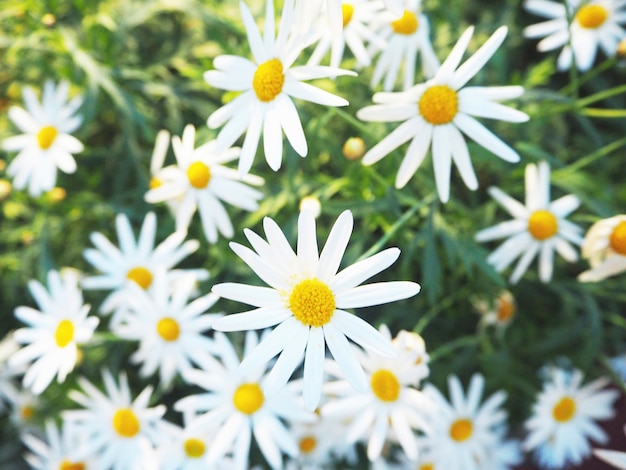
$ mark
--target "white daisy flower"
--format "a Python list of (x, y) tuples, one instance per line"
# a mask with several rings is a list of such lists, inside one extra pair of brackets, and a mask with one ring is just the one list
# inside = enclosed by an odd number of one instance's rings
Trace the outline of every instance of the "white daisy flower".
[(45, 390), (56, 375), (59, 383), (64, 382), (65, 378), (75, 367), (77, 356), (77, 344), (89, 342), (99, 322), (97, 317), (87, 316), (91, 306), (83, 304), (82, 293), (78, 286), (78, 280), (72, 272), (68, 272), (62, 277), (55, 271), (49, 271), (47, 276), (48, 290), (38, 281), (32, 280), (28, 283), (29, 290), (41, 310), (25, 306), (16, 307), (15, 316), (29, 326), (15, 331), (14, 338), (19, 343), (28, 345), (15, 352), (9, 359), (9, 366), (16, 367), (32, 362), (23, 379), (23, 386), (30, 389), (34, 394), (40, 394)]
[(41, 104), (37, 99), (34, 90), (29, 87), (24, 87), (23, 94), (26, 109), (12, 105), (8, 112), (9, 119), (24, 133), (5, 139), (2, 143), (2, 148), (7, 151), (20, 151), (7, 168), (7, 174), (13, 177), (13, 185), (18, 191), (28, 186), (29, 195), (36, 196), (55, 187), (57, 174), (57, 168), (68, 174), (76, 172), (76, 163), (72, 155), (83, 150), (83, 144), (70, 134), (79, 128), (83, 118), (75, 113), (82, 103), (82, 97), (76, 96), (68, 102), (69, 83), (63, 81), (57, 86), (51, 81), (45, 81)]
[(582, 228), (564, 219), (580, 205), (579, 199), (573, 195), (566, 195), (554, 201), (550, 201), (550, 168), (547, 162), (543, 161), (538, 164), (527, 164), (525, 173), (526, 193), (525, 206), (496, 187), (489, 187), (489, 194), (515, 218), (480, 231), (475, 236), (475, 241), (484, 242), (507, 237), (509, 238), (487, 257), (487, 262), (495, 267), (496, 271), (501, 272), (509, 266), (516, 257), (520, 258), (510, 278), (512, 284), (517, 283), (535, 257), (539, 253), (539, 277), (542, 282), (549, 282), (552, 278), (554, 250), (569, 262), (578, 260), (578, 254), (571, 244), (581, 245), (582, 241)]
[[(626, 30), (619, 26), (626, 21), (626, 10), (623, 9), (626, 4), (623, 0), (593, 0), (589, 1), (581, 0), (552, 1), (548, 0), (527, 0), (524, 4), (525, 10), (549, 20), (526, 27), (523, 34), (529, 38), (543, 38), (536, 47), (541, 53), (563, 47), (556, 62), (559, 70), (565, 70), (569, 68), (573, 59), (579, 71), (588, 71), (593, 65), (598, 49), (602, 49), (607, 56), (611, 57), (616, 54), (619, 41), (626, 37)], [(571, 23), (567, 20), (572, 17)]]
[(474, 116), (513, 122), (525, 122), (529, 117), (524, 113), (502, 105), (498, 101), (522, 96), (524, 89), (519, 86), (487, 87), (463, 87), (488, 61), (503, 41), (507, 33), (507, 27), (500, 27), (471, 58), (459, 67), (462, 56), (468, 45), (473, 33), (473, 27), (469, 27), (463, 34), (432, 79), (401, 93), (377, 93), (372, 97), (376, 105), (365, 107), (357, 112), (357, 117), (366, 121), (392, 122), (405, 121), (364, 155), (363, 163), (370, 166), (407, 141), (411, 141), (397, 174), (395, 184), (398, 189), (404, 187), (423, 161), (432, 144), (433, 162), (436, 184), (440, 199), (445, 203), (449, 198), (451, 165), (455, 163), (467, 187), (474, 190), (479, 186), (472, 166), (467, 145), (462, 133), (506, 161), (519, 162), (519, 155), (512, 149), (474, 118)]
[(309, 151), (300, 119), (292, 98), (301, 99), (328, 106), (347, 106), (348, 101), (302, 81), (344, 75), (357, 75), (352, 72), (321, 66), (292, 66), (302, 49), (308, 45), (300, 36), (292, 34), (294, 15), (293, 0), (285, 0), (278, 34), (275, 38), (275, 25), (273, 0), (266, 0), (265, 35), (262, 37), (247, 6), (241, 1), (240, 7), (254, 61), (236, 56), (224, 55), (216, 57), (214, 61), (215, 70), (205, 72), (204, 77), (209, 85), (225, 90), (242, 92), (239, 96), (213, 113), (208, 117), (208, 126), (213, 129), (226, 124), (218, 134), (216, 142), (216, 153), (223, 153), (245, 132), (246, 134), (239, 159), (239, 174), (247, 174), (253, 163), (261, 133), (263, 134), (264, 151), (267, 162), (274, 171), (278, 170), (282, 164), (283, 144), (283, 131), (294, 150), (303, 158)]
[(21, 433), (28, 432), (37, 433), (40, 427), (35, 422), (42, 404), (39, 396), (33, 395), (31, 391), (27, 389), (19, 389), (14, 397), (12, 397), (10, 420)]
[(488, 300), (480, 299), (473, 302), (473, 306), (480, 315), (480, 327), (484, 328), (488, 326), (494, 326), (499, 334), (503, 334), (504, 330), (508, 327), (515, 317), (517, 310), (517, 304), (511, 292), (507, 290), (503, 290), (493, 299)]
[(392, 341), (399, 354), (396, 362), (404, 364), (405, 368), (402, 373), (403, 377), (410, 378), (410, 382), (413, 386), (417, 387), (422, 380), (428, 377), (430, 371), (428, 365), (430, 358), (426, 351), (424, 340), (419, 334), (401, 329)]
[(524, 423), (529, 433), (523, 444), (524, 450), (534, 452), (541, 467), (558, 469), (565, 468), (568, 464), (579, 465), (591, 452), (590, 440), (603, 445), (608, 442), (608, 436), (595, 421), (611, 419), (615, 414), (612, 406), (618, 395), (617, 391), (603, 389), (610, 381), (604, 377), (582, 386), (583, 374), (577, 370), (570, 373), (561, 369), (554, 369), (549, 380), (543, 384), (543, 389), (538, 395), (533, 406), (533, 415)]
[(150, 294), (136, 285), (129, 286), (127, 310), (114, 331), (119, 336), (126, 339), (140, 341), (139, 349), (131, 356), (131, 363), (141, 364), (140, 375), (144, 377), (150, 376), (158, 370), (161, 384), (167, 387), (177, 374), (181, 374), (192, 367), (192, 363), (200, 364), (205, 357), (214, 350), (212, 340), (202, 333), (210, 329), (213, 322), (223, 315), (206, 313), (215, 303), (218, 298), (215, 294), (208, 294), (189, 302), (196, 278), (192, 275), (184, 282), (178, 282), (171, 294), (165, 274), (162, 271), (155, 276), (154, 288)]
[[(367, 440), (367, 456), (370, 461), (376, 461), (381, 455), (384, 445), (388, 442), (391, 432), (400, 444), (408, 460), (415, 461), (418, 456), (418, 447), (414, 429), (429, 430), (429, 426), (422, 416), (432, 404), (420, 391), (413, 387), (415, 380), (415, 368), (421, 365), (416, 364), (413, 356), (406, 353), (406, 349), (395, 343), (398, 356), (394, 359), (384, 358), (376, 354), (368, 353), (363, 354), (360, 350), (355, 352), (367, 375), (369, 386), (366, 391), (357, 391), (346, 381), (330, 382), (325, 385), (324, 390), (335, 398), (322, 406), (321, 413), (323, 419), (331, 418), (335, 420), (352, 419), (346, 431), (346, 438), (349, 443), (354, 443), (361, 439)], [(386, 338), (391, 339), (389, 331), (384, 325), (379, 329)]]
[(255, 211), (258, 207), (258, 200), (262, 198), (263, 194), (243, 183), (258, 185), (265, 183), (262, 178), (247, 174), (241, 180), (237, 171), (222, 165), (239, 157), (240, 148), (232, 148), (220, 153), (216, 153), (216, 141), (210, 141), (195, 149), (195, 127), (187, 124), (181, 138), (175, 136), (171, 139), (178, 165), (169, 166), (158, 171), (154, 178), (161, 183), (147, 192), (144, 199), (150, 203), (173, 201), (177, 205), (175, 214), (177, 231), (186, 231), (196, 210), (199, 211), (205, 235), (210, 243), (215, 243), (218, 238), (218, 231), (227, 238), (232, 238), (234, 232), (232, 224), (223, 204), (225, 202), (249, 211)]
[[(207, 460), (211, 465), (232, 451), (234, 462), (233, 469), (247, 469), (252, 435), (271, 468), (279, 468), (282, 464), (282, 452), (294, 458), (298, 453), (298, 448), (294, 439), (283, 422), (312, 422), (316, 417), (304, 410), (295, 389), (298, 383), (292, 383), (270, 394), (264, 391), (266, 365), (254, 368), (243, 374), (239, 367), (240, 362), (231, 343), (224, 334), (218, 332), (215, 336), (215, 340), (221, 362), (213, 360), (202, 365), (204, 370), (192, 369), (185, 372), (184, 377), (188, 383), (197, 385), (207, 390), (207, 393), (185, 397), (177, 402), (174, 407), (177, 411), (204, 413), (191, 424), (209, 430), (218, 429), (207, 451)], [(248, 358), (257, 344), (256, 332), (248, 332), (245, 342), (244, 355)]]
[(481, 405), (485, 381), (481, 374), (474, 374), (471, 379), (467, 395), (464, 394), (460, 380), (455, 376), (448, 376), (448, 386), (451, 399), (450, 403), (431, 383), (424, 386), (424, 392), (436, 405), (428, 421), (433, 431), (421, 438), (422, 444), (430, 449), (432, 460), (436, 469), (472, 470), (492, 468), (491, 450), (501, 443), (502, 432), (506, 425), (507, 414), (501, 407), (507, 396), (502, 390), (493, 394)]
[(386, 45), (381, 48), (381, 41), (372, 41), (367, 49), (371, 57), (380, 51), (371, 81), (371, 87), (375, 89), (382, 80), (384, 92), (392, 90), (400, 72), (400, 68), (403, 67), (402, 89), (406, 90), (415, 84), (416, 62), (417, 56), (421, 54), (421, 63), (423, 75), (427, 77), (432, 77), (441, 65), (434, 51), (430, 39), (430, 28), (428, 18), (421, 11), (421, 0), (404, 0), (402, 17), (390, 11), (385, 11), (378, 15), (371, 25), (379, 37)]
[(606, 219), (601, 220), (593, 224), (586, 234), (582, 244), (582, 257), (589, 260), (591, 269), (579, 274), (578, 279), (583, 282), (597, 282), (620, 273), (626, 271), (626, 215), (622, 214)]
[[(161, 178), (161, 174), (164, 166), (170, 141), (170, 133), (166, 130), (162, 129), (157, 134), (153, 151), (150, 162), (150, 173), (149, 190), (153, 190), (161, 186), (164, 182)], [(182, 200), (182, 196), (168, 199), (164, 202), (172, 214), (176, 214)]]
[(81, 377), (79, 381), (82, 391), (69, 391), (69, 397), (87, 409), (79, 410), (67, 410), (62, 413), (62, 418), (70, 433), (80, 436), (83, 442), (73, 455), (75, 459), (93, 458), (97, 463), (96, 469), (132, 470), (137, 469), (156, 469), (153, 445), (157, 440), (160, 433), (161, 419), (166, 410), (164, 405), (148, 408), (153, 387), (147, 386), (133, 401), (126, 374), (119, 374), (119, 387), (109, 370), (104, 370), (102, 375), (106, 391), (105, 395), (89, 381)]
[(78, 470), (86, 468), (92, 468), (93, 462), (79, 461), (74, 459), (73, 455), (77, 448), (82, 444), (79, 436), (69, 433), (67, 426), (63, 426), (60, 431), (54, 421), (47, 421), (45, 424), (45, 442), (31, 433), (25, 433), (20, 437), (30, 452), (23, 456), (27, 463), (35, 470), (50, 470), (54, 469), (69, 470)]
[[(626, 470), (626, 452), (622, 452), (613, 450), (598, 449), (594, 449), (593, 452), (595, 456), (599, 459), (608, 463), (618, 469)], [(626, 426), (624, 430), (626, 434)]]
[(350, 211), (343, 211), (332, 228), (322, 252), (318, 255), (314, 214), (305, 210), (299, 214), (297, 252), (293, 251), (278, 225), (270, 218), (264, 218), (265, 240), (250, 230), (243, 231), (255, 251), (236, 243), (230, 243), (231, 247), (269, 287), (260, 287), (235, 283), (216, 284), (212, 290), (222, 297), (246, 303), (258, 308), (243, 313), (228, 315), (216, 321), (212, 328), (224, 331), (235, 331), (276, 327), (262, 340), (257, 349), (243, 360), (241, 366), (242, 374), (258, 367), (280, 353), (266, 384), (266, 392), (271, 393), (285, 383), (304, 358), (304, 399), (306, 408), (313, 411), (320, 400), (326, 344), (349, 382), (360, 391), (368, 390), (367, 380), (346, 338), (387, 357), (394, 357), (397, 353), (391, 342), (369, 324), (346, 309), (377, 305), (414, 296), (419, 292), (420, 286), (413, 282), (385, 282), (359, 286), (364, 281), (390, 266), (399, 257), (400, 249), (390, 248), (337, 272), (352, 232), (353, 218)]
[(376, 43), (381, 50), (386, 47), (386, 42), (377, 36), (369, 25), (383, 8), (382, 4), (376, 1), (364, 0), (346, 0), (338, 2), (341, 8), (342, 20), (341, 27), (338, 32), (333, 31), (328, 21), (323, 18), (319, 21), (319, 26), (317, 33), (319, 39), (313, 52), (308, 61), (308, 65), (318, 65), (327, 53), (331, 50), (330, 66), (339, 67), (343, 58), (346, 46), (348, 47), (356, 59), (358, 68), (371, 65), (371, 57), (365, 46), (366, 42)]
[[(116, 226), (119, 248), (114, 245), (100, 232), (92, 232), (90, 239), (96, 248), (89, 248), (84, 251), (84, 258), (101, 273), (81, 280), (84, 289), (106, 289), (112, 291), (103, 302), (100, 308), (101, 313), (107, 314), (124, 306), (128, 295), (128, 287), (132, 281), (145, 290), (153, 291), (153, 280), (156, 272), (161, 269), (167, 270), (168, 279), (173, 283), (179, 277), (192, 272), (196, 274), (198, 281), (208, 278), (208, 272), (204, 270), (172, 270), (176, 264), (199, 248), (199, 242), (195, 240), (184, 241), (187, 232), (181, 231), (174, 232), (154, 248), (156, 233), (156, 215), (150, 211), (145, 217), (137, 240), (136, 241), (128, 217), (121, 213), (116, 216)], [(117, 322), (117, 315), (113, 322), (113, 327)]]

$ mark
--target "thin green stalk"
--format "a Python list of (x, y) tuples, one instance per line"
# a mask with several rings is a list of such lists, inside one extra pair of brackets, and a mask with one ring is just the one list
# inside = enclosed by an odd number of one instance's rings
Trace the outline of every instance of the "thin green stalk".
[(429, 353), (430, 361), (431, 363), (445, 356), (450, 354), (456, 350), (469, 346), (475, 346), (478, 341), (476, 335), (469, 335), (458, 338), (443, 345), (437, 348)]
[(570, 172), (579, 170), (591, 164), (597, 160), (609, 154), (626, 145), (626, 137), (608, 144), (594, 152), (561, 169), (554, 171), (555, 175), (559, 173)]

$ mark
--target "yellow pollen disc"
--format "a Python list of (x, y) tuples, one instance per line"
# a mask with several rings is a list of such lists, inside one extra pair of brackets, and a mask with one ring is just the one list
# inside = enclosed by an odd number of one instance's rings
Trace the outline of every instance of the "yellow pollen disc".
[(606, 20), (608, 16), (608, 11), (604, 7), (594, 4), (592, 5), (583, 5), (578, 11), (575, 16), (575, 20), (584, 28), (591, 29), (595, 29), (601, 26)]
[(140, 423), (134, 412), (130, 408), (117, 409), (113, 417), (113, 429), (122, 437), (130, 438), (135, 436), (140, 431)]
[(449, 432), (452, 439), (458, 442), (463, 442), (470, 438), (473, 432), (473, 425), (471, 420), (465, 418), (456, 420), (451, 426)]
[(305, 436), (300, 440), (299, 444), (299, 448), (301, 452), (306, 454), (312, 452), (315, 448), (317, 444), (317, 442), (314, 436)]
[(626, 256), (626, 221), (622, 221), (614, 228), (609, 238), (609, 243), (611, 248), (618, 254)]
[(20, 413), (21, 417), (25, 420), (29, 420), (33, 417), (34, 413), (34, 409), (30, 406), (26, 405), (21, 408)]
[(289, 307), (295, 318), (305, 325), (315, 327), (323, 326), (329, 322), (334, 312), (336, 306), (334, 294), (326, 284), (314, 278), (305, 280), (296, 285), (293, 289), (289, 297)]
[(172, 318), (167, 317), (160, 319), (157, 325), (157, 331), (161, 338), (169, 342), (177, 340), (180, 334), (180, 327), (177, 321)]
[(76, 462), (76, 463), (68, 461), (69, 460), (64, 460), (61, 464), (59, 468), (59, 470), (84, 470), (85, 468), (85, 464), (81, 462)]
[(283, 71), (283, 65), (279, 59), (271, 59), (258, 66), (253, 78), (252, 86), (259, 100), (263, 102), (269, 102), (275, 99), (277, 95), (281, 93), (285, 79)]
[(565, 396), (554, 406), (553, 411), (553, 416), (556, 421), (561, 423), (566, 422), (570, 420), (574, 417), (576, 410), (576, 403), (571, 397)]
[(382, 401), (389, 402), (393, 402), (398, 399), (400, 392), (400, 384), (396, 376), (391, 371), (384, 369), (380, 369), (372, 374), (370, 383), (371, 383), (372, 390), (377, 397)]
[(418, 104), (420, 113), (427, 122), (434, 125), (449, 124), (454, 118), (458, 111), (458, 95), (454, 90), (446, 85), (435, 85), (427, 89), (422, 95)]
[(264, 402), (264, 395), (260, 387), (257, 383), (244, 383), (237, 388), (233, 397), (233, 402), (236, 409), (245, 414), (249, 415), (253, 414), (261, 408)]
[(211, 172), (209, 167), (205, 164), (201, 162), (196, 161), (189, 166), (187, 170), (187, 176), (190, 183), (194, 188), (201, 189), (206, 188), (210, 181), (211, 177)]
[(544, 210), (537, 210), (530, 215), (528, 222), (528, 230), (534, 238), (541, 241), (549, 238), (555, 235), (558, 231), (558, 222), (555, 216), (550, 211)]
[(185, 441), (184, 446), (185, 452), (188, 457), (193, 458), (199, 458), (203, 456), (205, 452), (206, 448), (204, 442), (196, 438), (190, 438)]
[(501, 298), (498, 300), (497, 317), (498, 322), (506, 322), (510, 320), (515, 314), (516, 307), (514, 303), (509, 299), (505, 298)]
[(342, 9), (343, 25), (344, 29), (350, 22), (352, 18), (354, 12), (354, 8), (352, 5), (346, 4), (342, 4)]
[(434, 465), (431, 463), (427, 463), (420, 465), (419, 470), (434, 470)]
[(391, 26), (394, 32), (398, 34), (409, 35), (414, 34), (418, 27), (418, 20), (415, 14), (409, 11), (405, 10), (402, 17), (392, 22)]
[(69, 320), (61, 320), (58, 325), (55, 334), (55, 340), (58, 347), (63, 348), (69, 344), (73, 340), (74, 336), (74, 327), (73, 323)]
[(43, 126), (37, 134), (37, 140), (39, 145), (41, 149), (46, 150), (53, 144), (58, 134), (57, 129), (53, 126)]
[(141, 267), (136, 267), (129, 270), (127, 274), (127, 279), (134, 281), (137, 284), (144, 290), (148, 288), (152, 284), (153, 277), (151, 273), (147, 268)]
[(161, 186), (162, 185), (162, 181), (159, 179), (155, 177), (154, 177), (150, 179), (149, 186), (150, 189), (154, 189)]

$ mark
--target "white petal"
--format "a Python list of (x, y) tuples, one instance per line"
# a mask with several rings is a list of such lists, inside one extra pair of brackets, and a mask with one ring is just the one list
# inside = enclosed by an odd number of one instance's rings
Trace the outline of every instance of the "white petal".
[(333, 326), (343, 334), (362, 347), (388, 358), (396, 358), (397, 352), (390, 341), (371, 325), (359, 317), (350, 313), (340, 310), (336, 310), (332, 320)]
[(337, 294), (353, 288), (359, 285), (366, 280), (391, 266), (398, 258), (401, 251), (397, 248), (390, 248), (383, 251), (356, 263), (343, 270), (334, 278), (330, 284), (331, 289)]
[(517, 163), (520, 159), (518, 153), (496, 136), (479, 122), (467, 115), (460, 113), (455, 116), (453, 123), (465, 134), (480, 145), (506, 161)]
[(351, 211), (347, 210), (340, 214), (332, 228), (320, 255), (317, 275), (323, 282), (331, 282), (331, 280), (338, 270), (353, 229), (353, 217)]

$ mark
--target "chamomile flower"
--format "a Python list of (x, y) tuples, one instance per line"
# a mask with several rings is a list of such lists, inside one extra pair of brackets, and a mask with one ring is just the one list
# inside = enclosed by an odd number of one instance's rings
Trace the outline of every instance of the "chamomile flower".
[(74, 458), (79, 460), (92, 458), (98, 463), (95, 468), (120, 470), (149, 469), (156, 468), (153, 445), (159, 437), (162, 417), (165, 412), (165, 405), (159, 405), (152, 408), (148, 407), (153, 388), (148, 385), (133, 401), (126, 374), (119, 374), (119, 386), (112, 375), (107, 369), (102, 373), (106, 394), (104, 394), (89, 381), (81, 377), (79, 381), (82, 391), (73, 390), (69, 394), (69, 398), (86, 408), (81, 410), (67, 410), (62, 413), (64, 425), (68, 426), (68, 432), (82, 437), (82, 445), (75, 451)]
[(462, 133), (506, 161), (518, 162), (519, 155), (478, 121), (473, 116), (513, 122), (523, 122), (529, 119), (526, 114), (497, 102), (521, 96), (524, 90), (519, 86), (487, 87), (463, 87), (483, 66), (495, 52), (507, 34), (507, 27), (500, 27), (471, 58), (459, 67), (462, 56), (468, 45), (473, 33), (473, 26), (465, 31), (433, 78), (404, 92), (396, 93), (376, 93), (373, 98), (376, 105), (365, 107), (356, 113), (361, 120), (388, 122), (405, 121), (364, 155), (363, 164), (372, 165), (407, 141), (412, 140), (397, 173), (395, 184), (398, 189), (404, 187), (422, 163), (428, 150), (432, 146), (433, 162), (436, 185), (441, 201), (447, 202), (449, 198), (451, 165), (455, 163), (467, 187), (474, 191), (479, 185), (471, 163), (469, 151)]
[(502, 432), (506, 425), (507, 414), (501, 407), (507, 395), (502, 391), (496, 392), (481, 404), (485, 381), (482, 375), (474, 374), (471, 379), (467, 395), (464, 394), (460, 380), (455, 376), (448, 376), (448, 386), (451, 398), (450, 403), (431, 383), (424, 386), (424, 392), (435, 404), (434, 413), (428, 421), (432, 428), (431, 432), (421, 439), (422, 444), (430, 449), (432, 460), (436, 469), (472, 470), (491, 468), (492, 459), (491, 450), (501, 442)]
[[(372, 56), (380, 52), (371, 80), (371, 87), (375, 88), (383, 81), (383, 91), (389, 91), (393, 89), (401, 69), (403, 67), (402, 89), (406, 90), (415, 84), (416, 62), (417, 57), (421, 55), (421, 63), (423, 75), (427, 77), (432, 77), (439, 67), (440, 63), (434, 51), (429, 37), (430, 29), (428, 18), (421, 11), (421, 0), (403, 0), (403, 11), (400, 17), (389, 10), (381, 13), (372, 21), (371, 25), (380, 39), (376, 41), (371, 41), (367, 52)], [(382, 47), (381, 42), (386, 45)]]
[(276, 171), (282, 165), (283, 143), (283, 131), (295, 152), (304, 158), (308, 152), (308, 146), (297, 110), (292, 97), (328, 106), (346, 106), (349, 102), (303, 81), (307, 80), (356, 74), (341, 69), (319, 66), (292, 66), (302, 50), (309, 43), (291, 32), (294, 15), (293, 0), (285, 0), (278, 34), (276, 37), (273, 0), (266, 0), (265, 35), (262, 37), (247, 6), (241, 1), (240, 8), (254, 60), (230, 55), (217, 56), (214, 61), (215, 70), (208, 71), (203, 75), (209, 85), (226, 90), (242, 92), (236, 98), (210, 115), (208, 119), (208, 126), (213, 129), (224, 125), (216, 140), (216, 153), (223, 153), (245, 132), (245, 136), (239, 159), (239, 172), (243, 175), (250, 171), (262, 133), (265, 157), (270, 167)]
[(31, 433), (25, 433), (20, 437), (30, 451), (24, 458), (31, 467), (36, 470), (49, 470), (53, 469), (70, 470), (87, 468), (91, 468), (92, 462), (79, 461), (72, 457), (77, 447), (82, 443), (79, 436), (69, 433), (67, 426), (63, 426), (60, 430), (53, 421), (46, 421), (45, 426), (45, 442)]
[[(618, 469), (626, 470), (626, 452), (622, 452), (614, 450), (598, 449), (594, 449), (593, 454), (599, 459), (608, 463)], [(624, 429), (626, 434), (626, 426)]]
[(494, 299), (490, 300), (480, 299), (473, 303), (475, 309), (481, 315), (480, 324), (481, 329), (487, 326), (494, 326), (500, 335), (508, 327), (515, 317), (517, 309), (516, 301), (511, 292), (507, 290), (503, 290)]
[(36, 196), (55, 187), (58, 167), (62, 172), (70, 174), (76, 172), (76, 162), (71, 154), (83, 151), (83, 144), (70, 134), (79, 128), (83, 118), (75, 113), (82, 103), (82, 97), (76, 96), (68, 102), (69, 83), (63, 81), (57, 86), (51, 81), (45, 81), (41, 104), (39, 102), (33, 89), (29, 87), (24, 88), (23, 95), (26, 109), (16, 106), (9, 108), (8, 117), (24, 134), (5, 139), (2, 143), (2, 148), (7, 151), (20, 151), (7, 168), (7, 174), (13, 177), (13, 186), (19, 190), (28, 186), (29, 195)]
[[(367, 456), (370, 461), (375, 461), (381, 456), (381, 452), (391, 433), (397, 439), (406, 455), (412, 462), (418, 458), (418, 447), (414, 429), (428, 430), (430, 427), (422, 417), (426, 409), (432, 406), (431, 402), (413, 386), (415, 379), (415, 368), (419, 366), (411, 355), (406, 355), (406, 348), (398, 348), (399, 344), (395, 343), (399, 357), (394, 359), (384, 358), (376, 354), (356, 352), (358, 357), (367, 374), (369, 385), (368, 390), (362, 392), (356, 390), (346, 381), (330, 382), (325, 385), (325, 391), (335, 398), (322, 406), (321, 411), (323, 419), (331, 418), (335, 420), (352, 419), (346, 431), (346, 437), (349, 443), (353, 443), (360, 439), (367, 439)], [(382, 326), (380, 330), (385, 337), (391, 340), (388, 328)]]
[(421, 290), (418, 284), (406, 281), (385, 282), (359, 286), (364, 281), (390, 266), (399, 257), (400, 249), (390, 248), (337, 272), (352, 232), (353, 218), (350, 211), (344, 211), (333, 226), (322, 252), (318, 254), (315, 219), (312, 213), (305, 210), (299, 214), (297, 252), (293, 251), (278, 225), (270, 218), (264, 218), (265, 240), (249, 229), (244, 232), (255, 251), (236, 243), (231, 243), (231, 247), (270, 288), (234, 283), (216, 284), (212, 290), (222, 297), (243, 302), (256, 308), (250, 311), (226, 316), (217, 320), (213, 326), (216, 330), (235, 331), (276, 327), (261, 342), (256, 350), (245, 358), (240, 366), (243, 373), (259, 367), (280, 353), (266, 384), (267, 394), (284, 385), (304, 358), (304, 401), (307, 409), (312, 410), (319, 404), (323, 377), (323, 367), (326, 344), (349, 382), (360, 391), (368, 390), (367, 380), (348, 342), (347, 337), (361, 346), (387, 357), (398, 355), (391, 342), (366, 322), (346, 309), (377, 305), (414, 296)]
[[(207, 450), (207, 462), (211, 465), (232, 451), (234, 462), (233, 468), (240, 469), (248, 468), (248, 464), (251, 440), (253, 436), (262, 453), (272, 468), (279, 468), (282, 463), (282, 452), (293, 457), (298, 454), (298, 448), (293, 436), (289, 432), (282, 420), (289, 422), (312, 422), (316, 417), (304, 410), (295, 389), (297, 383), (293, 382), (271, 394), (266, 392), (264, 384), (267, 378), (265, 364), (242, 374), (239, 367), (240, 361), (232, 345), (225, 335), (219, 332), (214, 336), (220, 361), (212, 360), (203, 365), (204, 370), (192, 369), (185, 372), (184, 377), (188, 383), (197, 385), (207, 390), (209, 393), (188, 396), (178, 401), (174, 406), (178, 411), (202, 413), (192, 424), (201, 429), (218, 430)], [(246, 357), (250, 355), (257, 343), (256, 332), (247, 332), (244, 353)]]
[(369, 25), (380, 12), (383, 6), (381, 3), (367, 0), (345, 0), (340, 3), (342, 18), (342, 26), (338, 32), (334, 32), (327, 21), (321, 20), (318, 32), (319, 39), (313, 52), (308, 61), (308, 65), (318, 65), (330, 49), (331, 51), (330, 65), (335, 68), (340, 66), (347, 45), (356, 59), (358, 67), (370, 66), (371, 60), (370, 54), (364, 45), (369, 42), (377, 44), (379, 49), (384, 49), (387, 43), (376, 35)]
[[(607, 56), (611, 57), (615, 55), (619, 41), (626, 37), (626, 31), (619, 25), (626, 22), (626, 11), (624, 7), (626, 3), (622, 0), (569, 0), (565, 2), (545, 0), (526, 0), (524, 7), (530, 12), (548, 19), (543, 22), (529, 26), (524, 31), (524, 35), (529, 38), (544, 38), (537, 44), (537, 48), (541, 53), (563, 47), (557, 59), (557, 66), (559, 70), (565, 70), (569, 68), (573, 59), (579, 71), (586, 71), (591, 68), (596, 57), (598, 49), (602, 49)], [(571, 22), (567, 19), (571, 16)]]
[(579, 275), (578, 279), (583, 282), (597, 282), (620, 273), (626, 271), (626, 215), (621, 214), (607, 219), (601, 220), (592, 225), (585, 236), (582, 245), (582, 257), (589, 260), (591, 269), (584, 272)]
[(331, 419), (326, 417), (318, 419), (312, 423), (299, 423), (292, 426), (289, 430), (295, 438), (298, 445), (299, 455), (295, 458), (289, 461), (286, 468), (290, 470), (313, 470), (331, 467), (333, 463), (345, 457), (348, 461), (356, 452), (354, 444), (347, 442), (346, 437), (347, 426), (345, 421)]
[[(95, 248), (85, 249), (84, 258), (102, 274), (84, 278), (81, 285), (86, 289), (106, 289), (112, 291), (103, 302), (100, 308), (101, 313), (107, 314), (124, 306), (127, 299), (129, 283), (133, 282), (145, 290), (151, 290), (155, 273), (159, 270), (167, 270), (168, 280), (173, 281), (190, 271), (171, 269), (184, 258), (198, 249), (200, 243), (195, 240), (184, 241), (187, 232), (179, 231), (173, 233), (155, 247), (156, 227), (156, 215), (151, 212), (146, 215), (137, 240), (136, 241), (128, 217), (121, 213), (116, 216), (116, 226), (119, 248), (114, 245), (101, 233), (93, 232), (90, 237)], [(199, 280), (207, 279), (208, 273), (203, 270), (193, 270)]]
[(131, 357), (131, 362), (141, 364), (140, 375), (146, 377), (155, 373), (158, 368), (160, 381), (163, 386), (168, 386), (177, 374), (181, 374), (192, 367), (192, 363), (200, 363), (213, 349), (212, 340), (203, 334), (221, 314), (206, 313), (218, 299), (215, 294), (208, 294), (189, 302), (195, 282), (195, 277), (190, 273), (186, 281), (177, 283), (172, 292), (164, 273), (162, 270), (155, 275), (154, 288), (150, 294), (134, 284), (129, 286), (129, 293), (126, 311), (114, 331), (120, 337), (141, 342), (139, 348)]
[(78, 278), (69, 270), (62, 278), (57, 271), (49, 271), (47, 276), (48, 290), (38, 281), (32, 280), (28, 283), (29, 290), (41, 310), (25, 306), (16, 307), (15, 316), (29, 326), (15, 331), (14, 337), (17, 342), (27, 345), (14, 353), (9, 360), (9, 365), (18, 367), (27, 363), (31, 363), (23, 379), (23, 385), (37, 395), (44, 391), (56, 375), (58, 382), (63, 382), (68, 374), (74, 369), (77, 357), (77, 345), (89, 341), (99, 322), (97, 317), (87, 316), (91, 306), (83, 304), (82, 292), (78, 286)]
[(558, 469), (565, 468), (568, 464), (579, 465), (591, 452), (590, 440), (600, 444), (608, 443), (608, 436), (597, 423), (598, 420), (606, 420), (612, 418), (615, 414), (612, 406), (618, 395), (617, 391), (605, 389), (609, 379), (601, 378), (582, 386), (583, 374), (577, 370), (570, 372), (560, 369), (555, 369), (548, 380), (543, 385), (543, 390), (539, 393), (533, 406), (532, 416), (524, 423), (529, 433), (523, 444), (524, 450), (534, 452), (541, 467)]
[(579, 199), (573, 195), (566, 195), (554, 201), (550, 201), (550, 168), (547, 162), (543, 161), (538, 164), (527, 164), (525, 174), (526, 194), (525, 205), (512, 198), (497, 187), (489, 187), (489, 194), (506, 210), (513, 216), (513, 220), (504, 222), (480, 231), (475, 236), (476, 241), (483, 242), (508, 237), (496, 250), (489, 255), (487, 262), (500, 272), (507, 268), (518, 256), (520, 258), (510, 278), (511, 284), (518, 282), (534, 258), (539, 254), (539, 277), (542, 282), (547, 283), (552, 279), (554, 250), (569, 262), (577, 261), (578, 255), (572, 244), (580, 245), (582, 241), (582, 228), (564, 219), (580, 205)]
[(218, 232), (230, 239), (233, 235), (233, 226), (223, 204), (225, 202), (252, 212), (258, 208), (258, 200), (262, 198), (262, 193), (243, 183), (260, 185), (264, 182), (262, 178), (247, 174), (240, 180), (238, 172), (222, 165), (239, 157), (240, 148), (232, 148), (217, 154), (215, 141), (210, 141), (195, 149), (195, 127), (187, 124), (181, 138), (175, 135), (172, 139), (177, 165), (169, 166), (157, 172), (155, 176), (160, 184), (146, 192), (145, 200), (150, 203), (172, 201), (176, 203), (176, 230), (186, 231), (196, 210), (199, 211), (203, 229), (209, 242), (214, 243), (218, 240)]

